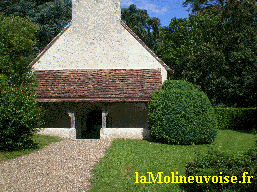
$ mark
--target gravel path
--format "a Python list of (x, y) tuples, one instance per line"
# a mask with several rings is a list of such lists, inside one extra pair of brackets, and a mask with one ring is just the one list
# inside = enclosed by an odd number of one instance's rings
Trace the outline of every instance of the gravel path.
[(90, 191), (91, 185), (89, 181), (93, 176), (91, 173), (93, 167), (104, 155), (105, 150), (110, 147), (112, 140), (81, 140), (75, 140), (65, 139), (57, 143), (53, 143), (36, 152), (19, 157), (15, 159), (4, 161), (0, 163), (0, 191), (38, 191), (42, 192), (49, 191), (67, 191), (71, 192), (76, 191)]

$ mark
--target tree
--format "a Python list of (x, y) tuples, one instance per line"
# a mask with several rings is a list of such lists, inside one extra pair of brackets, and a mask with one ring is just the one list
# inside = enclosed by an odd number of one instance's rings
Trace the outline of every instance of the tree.
[(33, 52), (33, 48), (36, 44), (34, 34), (38, 27), (34, 25), (27, 19), (16, 17), (4, 17), (1, 13), (0, 16), (1, 25), (0, 32), (0, 109), (0, 150), (15, 150), (33, 145), (31, 138), (32, 135), (38, 131), (36, 128), (41, 126), (43, 122), (38, 119), (44, 114), (39, 105), (35, 100), (35, 93), (34, 89), (37, 84), (34, 76), (30, 68), (27, 68), (28, 62), (24, 57)]
[(29, 62), (26, 58), (33, 53), (35, 44), (36, 44), (34, 35), (35, 31), (39, 29), (37, 26), (33, 25), (29, 19), (22, 19), (19, 17), (4, 17), (4, 15), (0, 14), (1, 25), (0, 32), (0, 74), (6, 75), (11, 81), (13, 85), (18, 87), (23, 84), (28, 86), (28, 83), (33, 83), (33, 77), (31, 74), (31, 69), (27, 67)]
[[(193, 15), (198, 13), (204, 10), (204, 9), (208, 9), (218, 5), (221, 7), (225, 7), (226, 5), (227, 0), (186, 0), (183, 4), (184, 7), (187, 7), (189, 4), (192, 9), (192, 13)], [(257, 7), (256, 1), (253, 1), (255, 4)]]
[(71, 19), (72, 13), (72, 1), (67, 0), (49, 1), (44, 0), (44, 1), (33, 0), (33, 1), (24, 0), (22, 1), (14, 1), (6, 2), (2, 3), (3, 7), (0, 7), (0, 12), (3, 12), (5, 16), (18, 16), (29, 19), (36, 25), (41, 28), (36, 33), (37, 45), (36, 43), (37, 51), (33, 55), (29, 55), (31, 56), (27, 59), (34, 59), (40, 51), (44, 49), (47, 44), (62, 30), (64, 26), (66, 26)]
[(256, 71), (257, 73), (256, 62), (256, 7), (251, 1), (243, 3), (230, 0), (223, 9), (218, 5), (212, 7), (204, 10), (195, 15), (190, 15), (189, 20), (183, 19), (173, 19), (168, 27), (161, 29), (162, 39), (162, 44), (157, 51), (157, 55), (161, 57), (175, 72), (174, 79), (185, 79), (199, 86), (207, 95), (211, 101), (211, 103), (215, 106), (221, 103), (227, 106), (247, 107), (252, 106), (256, 106), (256, 95), (254, 91), (256, 88)]
[(185, 7), (189, 5), (192, 9), (192, 11), (193, 15), (194, 15), (204, 10), (204, 9), (208, 9), (218, 5), (220, 6), (224, 6), (224, 5), (226, 1), (227, 0), (186, 0), (182, 5)]
[(154, 51), (156, 50), (158, 46), (159, 30), (161, 24), (160, 23), (160, 19), (156, 18), (157, 17), (150, 18), (147, 12), (147, 10), (143, 10), (137, 9), (136, 5), (132, 4), (127, 8), (123, 8), (121, 12), (121, 19), (131, 28), (133, 32), (139, 36), (139, 37), (148, 47)]
[(59, 1), (58, 4), (56, 3), (51, 2), (43, 4), (37, 7), (39, 11), (35, 11), (35, 14), (30, 16), (31, 20), (36, 24), (40, 26), (40, 30), (37, 32), (36, 36), (38, 40), (37, 48), (38, 46), (39, 50), (41, 50), (55, 37), (56, 37), (61, 30), (71, 21), (72, 15), (72, 5), (71, 1), (67, 2), (63, 1)]
[(44, 122), (40, 118), (44, 113), (39, 105), (35, 100), (35, 95), (28, 91), (26, 89), (24, 86), (14, 88), (9, 86), (8, 82), (8, 78), (4, 74), (0, 74), (0, 95), (1, 93), (0, 102), (0, 150), (8, 151), (24, 149), (35, 147), (31, 136), (39, 131), (39, 130), (35, 128), (42, 126)]

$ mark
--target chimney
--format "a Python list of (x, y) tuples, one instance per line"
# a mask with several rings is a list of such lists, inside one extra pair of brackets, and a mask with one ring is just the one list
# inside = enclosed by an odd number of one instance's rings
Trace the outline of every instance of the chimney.
[(104, 36), (107, 34), (119, 33), (121, 29), (120, 18), (121, 20), (121, 15), (120, 0), (72, 0), (72, 23), (73, 29), (75, 34), (83, 36), (91, 36), (92, 38), (96, 38), (100, 36)]

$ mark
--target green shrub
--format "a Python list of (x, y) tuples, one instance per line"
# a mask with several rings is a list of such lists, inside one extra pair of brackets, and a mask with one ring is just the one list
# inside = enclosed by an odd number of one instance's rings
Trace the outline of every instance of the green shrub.
[(199, 90), (196, 86), (184, 80), (168, 80), (164, 81), (164, 82), (162, 86), (162, 89), (167, 90), (174, 89), (178, 89), (184, 91), (195, 91), (196, 89)]
[[(218, 176), (218, 183), (213, 183), (211, 178), (207, 184), (203, 178), (203, 183), (196, 183), (198, 182), (190, 183), (184, 183), (180, 185), (187, 191), (246, 191), (253, 192), (257, 191), (257, 146), (250, 149), (246, 152), (242, 154), (231, 154), (223, 152), (219, 152), (218, 150), (210, 150), (207, 154), (203, 156), (199, 154), (195, 160), (191, 162), (186, 165), (186, 177), (192, 176), (196, 178), (195, 176)], [(245, 176), (252, 176), (249, 183), (248, 177), (244, 178), (246, 183), (243, 183), (243, 176), (242, 178), (244, 172), (248, 172)], [(237, 182), (232, 184), (231, 180), (231, 176), (236, 176)], [(229, 183), (223, 178), (228, 175)], [(220, 183), (220, 176), (222, 176), (222, 183)]]
[(166, 142), (170, 144), (198, 144), (209, 143), (213, 142), (216, 136), (217, 132), (217, 122), (215, 118), (214, 111), (210, 102), (208, 98), (204, 93), (200, 91), (191, 84), (185, 81), (177, 80), (166, 80), (163, 85), (162, 89), (153, 93), (151, 99), (149, 103), (149, 128), (151, 131), (151, 135), (155, 140), (160, 141)]
[(29, 90), (25, 90), (25, 87), (13, 88), (9, 86), (7, 78), (5, 75), (0, 74), (0, 136), (0, 150), (5, 151), (18, 150), (22, 148), (30, 148), (33, 144), (32, 138), (31, 136), (40, 130), (35, 129), (41, 126), (43, 122), (39, 120), (41, 113), (41, 109), (38, 104), (35, 100), (32, 91), (30, 94)]

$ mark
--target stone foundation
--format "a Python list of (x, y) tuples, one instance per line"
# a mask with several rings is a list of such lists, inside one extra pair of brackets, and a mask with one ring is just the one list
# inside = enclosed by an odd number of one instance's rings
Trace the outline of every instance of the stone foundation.
[[(72, 137), (72, 133), (74, 135), (74, 128), (43, 128), (45, 129), (41, 129), (41, 131), (36, 134), (44, 135), (55, 136), (56, 136), (64, 138), (70, 138)], [(73, 136), (73, 138), (75, 137)]]
[(103, 139), (108, 138), (112, 138), (137, 139), (141, 139), (139, 140), (146, 139), (150, 139), (150, 132), (148, 129), (144, 128), (104, 128), (106, 129), (101, 129), (100, 134), (100, 138)]
[[(150, 139), (150, 132), (148, 129), (144, 128), (105, 128), (100, 130), (100, 139), (110, 138), (114, 138), (141, 139), (139, 140), (146, 139)], [(43, 135), (58, 136), (64, 138), (78, 139), (75, 128), (45, 128), (39, 132), (37, 133)]]

